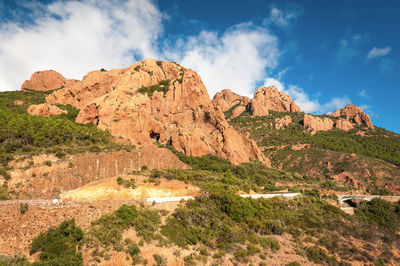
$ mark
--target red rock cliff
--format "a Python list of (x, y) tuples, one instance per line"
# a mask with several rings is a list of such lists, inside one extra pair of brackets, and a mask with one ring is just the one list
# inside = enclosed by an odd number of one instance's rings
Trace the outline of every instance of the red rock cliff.
[[(252, 158), (268, 163), (254, 142), (236, 131), (227, 123), (221, 109), (214, 107), (210, 100), (207, 90), (198, 74), (175, 63), (165, 61), (161, 62), (151, 59), (146, 59), (124, 69), (115, 69), (108, 71), (92, 71), (85, 76), (82, 81), (77, 82), (56, 91), (46, 98), (48, 104), (69, 104), (81, 110), (76, 120), (79, 123), (93, 123), (102, 129), (108, 129), (113, 136), (120, 137), (130, 140), (132, 144), (140, 146), (150, 145), (156, 141), (164, 144), (169, 143), (177, 150), (189, 155), (200, 156), (210, 153), (228, 159), (235, 164), (247, 162)], [(151, 95), (147, 92), (154, 91)]]

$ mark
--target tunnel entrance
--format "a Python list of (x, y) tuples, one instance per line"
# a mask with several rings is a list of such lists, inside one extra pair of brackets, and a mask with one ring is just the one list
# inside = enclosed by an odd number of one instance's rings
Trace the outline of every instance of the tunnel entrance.
[(352, 199), (348, 199), (348, 200), (343, 201), (343, 203), (348, 205), (350, 207), (356, 208), (357, 206), (357, 205)]
[(160, 137), (160, 133), (157, 133), (153, 131), (151, 131), (150, 134), (150, 138), (156, 140), (154, 141), (159, 141)]

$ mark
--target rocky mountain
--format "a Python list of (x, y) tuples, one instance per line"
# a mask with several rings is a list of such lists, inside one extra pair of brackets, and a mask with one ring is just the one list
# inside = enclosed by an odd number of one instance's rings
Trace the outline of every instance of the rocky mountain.
[[(84, 124), (92, 123), (104, 130), (109, 130), (112, 135), (129, 140), (131, 144), (139, 146), (152, 145), (156, 141), (162, 144), (170, 144), (178, 151), (190, 155), (199, 156), (207, 154), (213, 154), (227, 159), (236, 164), (247, 162), (251, 159), (259, 160), (268, 164), (268, 160), (263, 156), (255, 143), (232, 128), (227, 122), (222, 111), (211, 103), (207, 90), (198, 74), (175, 63), (147, 59), (124, 69), (102, 70), (89, 72), (81, 81), (67, 80), (54, 71), (45, 71), (33, 74), (31, 80), (24, 82), (22, 89), (37, 90), (52, 89), (62, 84), (60, 88), (46, 97), (46, 104), (55, 104), (70, 105), (80, 110), (75, 122)], [(43, 108), (31, 106), (30, 110)]]
[[(400, 135), (373, 125), (369, 116), (358, 106), (349, 105), (330, 114), (320, 115), (304, 114), (289, 96), (274, 87), (262, 87), (256, 90), (252, 99), (224, 90), (210, 99), (205, 86), (197, 73), (176, 63), (146, 59), (126, 68), (107, 70), (103, 69), (90, 72), (81, 80), (68, 80), (54, 70), (35, 72), (19, 91), (0, 93), (0, 265), (136, 265), (355, 265), (398, 265), (400, 261), (399, 212), (400, 186)], [(340, 200), (342, 194), (351, 195), (364, 194), (365, 198)], [(271, 198), (269, 193), (289, 193)]]

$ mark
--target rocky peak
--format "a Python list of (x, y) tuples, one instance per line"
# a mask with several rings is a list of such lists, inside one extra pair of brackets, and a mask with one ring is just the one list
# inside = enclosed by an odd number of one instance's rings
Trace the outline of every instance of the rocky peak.
[(249, 97), (239, 95), (235, 93), (228, 89), (225, 89), (220, 92), (216, 93), (212, 100), (212, 102), (215, 106), (219, 106), (223, 112), (224, 112), (236, 105), (241, 105), (246, 106), (250, 101)]
[(346, 119), (352, 123), (358, 125), (363, 125), (368, 127), (369, 128), (374, 128), (374, 127), (368, 114), (364, 113), (362, 109), (360, 107), (353, 105), (349, 104), (344, 107), (344, 108), (336, 110), (336, 111), (331, 114), (332, 116), (337, 117), (342, 117)]
[(41, 91), (49, 91), (58, 89), (62, 88), (66, 86), (70, 86), (78, 81), (65, 79), (61, 74), (53, 70), (47, 70), (45, 71), (38, 71), (32, 74), (31, 78), (23, 83), (21, 87), (22, 90), (27, 89)]
[(106, 71), (92, 71), (85, 76), (83, 80), (54, 92), (45, 99), (48, 104), (70, 104), (80, 110), (75, 122), (82, 123), (94, 123), (100, 128), (109, 130), (113, 136), (120, 137), (127, 139), (133, 144), (139, 146), (153, 145), (155, 141), (165, 144), (169, 143), (177, 150), (189, 155), (199, 156), (211, 153), (227, 159), (236, 164), (246, 162), (251, 158), (267, 162), (255, 143), (233, 129), (227, 122), (221, 109), (215, 107), (210, 100), (207, 90), (198, 74), (175, 63), (150, 59), (146, 59), (126, 68)]
[(250, 110), (254, 116), (265, 116), (269, 114), (269, 110), (277, 111), (282, 112), (300, 112), (300, 108), (292, 101), (291, 97), (284, 93), (279, 91), (276, 87), (260, 87), (255, 91), (253, 99), (249, 99), (248, 97), (238, 95), (229, 90), (223, 90), (215, 95), (212, 101), (215, 106), (217, 106), (224, 112), (237, 105), (232, 114), (236, 116), (240, 115), (244, 110)]
[(291, 97), (284, 93), (280, 91), (275, 87), (260, 87), (255, 91), (253, 99), (251, 103), (251, 108), (253, 115), (258, 116), (263, 116), (268, 115), (268, 110), (283, 112), (300, 112), (300, 108), (292, 101)]

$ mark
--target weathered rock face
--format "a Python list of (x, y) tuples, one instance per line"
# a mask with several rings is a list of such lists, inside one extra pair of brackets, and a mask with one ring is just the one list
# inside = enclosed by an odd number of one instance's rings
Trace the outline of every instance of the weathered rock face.
[(300, 108), (292, 101), (291, 97), (284, 93), (279, 91), (276, 87), (261, 87), (255, 91), (254, 96), (251, 102), (251, 110), (254, 116), (264, 116), (268, 115), (268, 110), (272, 110), (282, 112), (300, 112)]
[(343, 118), (339, 119), (335, 122), (335, 127), (339, 129), (344, 131), (348, 131), (354, 128), (354, 125), (349, 121), (345, 119), (341, 119)]
[(291, 116), (287, 115), (281, 118), (276, 118), (275, 121), (275, 128), (278, 129), (283, 129), (288, 126), (292, 123), (292, 119)]
[(31, 78), (23, 83), (21, 87), (22, 90), (27, 89), (35, 90), (40, 91), (48, 91), (58, 89), (64, 87), (69, 87), (78, 82), (76, 81), (67, 79), (57, 72), (53, 70), (47, 70), (45, 71), (38, 71), (32, 74)]
[[(13, 168), (10, 172), (11, 178), (8, 184), (9, 188), (19, 192), (19, 198), (25, 198), (30, 195), (36, 198), (49, 199), (59, 196), (56, 193), (78, 188), (93, 181), (126, 174), (132, 171), (139, 171), (144, 165), (151, 169), (188, 169), (189, 167), (183, 163), (169, 150), (165, 148), (159, 148), (153, 145), (140, 149), (129, 152), (113, 152), (96, 154), (92, 153), (73, 155), (68, 156), (66, 159), (59, 159), (53, 155), (42, 155), (23, 158), (11, 162), (10, 164)], [(46, 160), (53, 163), (49, 166), (45, 164)]]
[[(199, 156), (210, 153), (228, 159), (235, 164), (246, 162), (251, 158), (267, 162), (255, 143), (251, 141), (245, 136), (235, 131), (227, 122), (221, 109), (215, 107), (211, 102), (205, 86), (198, 74), (177, 64), (165, 61), (161, 62), (150, 59), (146, 59), (126, 68), (107, 71), (94, 71), (87, 74), (81, 81), (56, 91), (46, 98), (47, 103), (69, 104), (81, 110), (76, 119), (77, 123), (93, 123), (102, 129), (108, 129), (112, 135), (130, 140), (132, 144), (140, 146), (152, 145), (156, 140), (163, 144), (170, 143), (177, 150), (189, 155)], [(148, 92), (152, 90), (154, 91), (150, 97)]]
[(27, 112), (31, 115), (39, 115), (47, 117), (52, 116), (56, 116), (65, 113), (66, 115), (67, 111), (59, 108), (59, 107), (45, 103), (46, 104), (31, 105), (27, 108)]
[(337, 117), (343, 117), (350, 121), (352, 123), (358, 125), (363, 125), (368, 127), (369, 128), (374, 128), (374, 127), (368, 114), (365, 114), (361, 108), (357, 106), (349, 104), (344, 107), (344, 108), (336, 110), (336, 111), (331, 114), (332, 116)]
[(240, 95), (233, 93), (230, 89), (226, 89), (219, 92), (213, 97), (212, 102), (215, 106), (219, 106), (223, 112), (224, 112), (236, 105), (242, 106), (246, 106), (250, 101), (249, 97), (241, 96)]
[(320, 131), (328, 131), (332, 129), (333, 129), (334, 122), (329, 118), (326, 117), (324, 118), (317, 117), (309, 114), (305, 114), (304, 116), (304, 120), (303, 120), (306, 131), (313, 135), (317, 132)]

